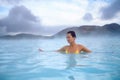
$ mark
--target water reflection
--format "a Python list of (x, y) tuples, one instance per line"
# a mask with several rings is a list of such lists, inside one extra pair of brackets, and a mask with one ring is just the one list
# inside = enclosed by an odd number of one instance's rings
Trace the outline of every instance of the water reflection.
[[(89, 59), (88, 58), (88, 56), (87, 55), (79, 54), (80, 55), (72, 54), (68, 54), (66, 55), (67, 57), (67, 62), (66, 60), (67, 65), (66, 70), (70, 71), (69, 73), (70, 75), (68, 77), (69, 80), (76, 80), (75, 77), (74, 72), (73, 74), (75, 67), (85, 67), (90, 65), (87, 65), (79, 64), (79, 61), (78, 60), (85, 58)], [(70, 73), (71, 72), (71, 75)]]
[[(76, 54), (68, 54), (67, 57), (68, 55), (67, 63), (66, 61), (67, 65), (66, 69), (70, 69), (75, 67), (77, 64), (77, 62), (75, 58), (76, 58), (75, 55)], [(67, 77), (69, 78), (67, 79), (71, 80), (75, 80), (74, 76), (72, 75), (71, 75)]]
[(67, 65), (66, 69), (69, 69), (75, 66), (76, 66), (77, 63), (75, 58), (75, 54), (68, 54), (67, 57), (68, 55), (68, 59), (66, 63), (67, 63)]
[(75, 80), (74, 75), (73, 77), (72, 75), (68, 77), (69, 79), (70, 80)]

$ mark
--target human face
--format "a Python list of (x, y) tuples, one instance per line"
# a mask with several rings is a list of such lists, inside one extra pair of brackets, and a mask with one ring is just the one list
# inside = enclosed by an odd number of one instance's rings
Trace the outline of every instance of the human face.
[(66, 38), (69, 44), (70, 43), (71, 43), (75, 41), (75, 38), (73, 37), (72, 36), (69, 32), (66, 36)]

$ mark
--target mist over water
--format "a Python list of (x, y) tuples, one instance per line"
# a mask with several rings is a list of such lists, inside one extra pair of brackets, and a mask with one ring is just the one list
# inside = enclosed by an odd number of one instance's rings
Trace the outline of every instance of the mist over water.
[[(92, 50), (92, 54), (77, 54), (79, 55), (73, 54), (64, 54), (56, 52), (52, 52), (50, 51), (56, 50), (64, 46), (64, 45), (68, 45), (67, 40), (66, 42), (66, 37), (59, 38), (45, 39), (8, 39), (10, 40), (4, 39), (0, 39), (0, 80), (89, 80), (102, 80), (100, 79), (107, 80), (118, 80), (120, 79), (119, 75), (120, 69), (119, 70), (120, 64), (120, 38), (118, 37), (114, 37), (110, 36), (112, 37), (78, 37), (76, 38), (76, 42), (85, 46), (91, 50)], [(39, 53), (38, 48), (42, 48), (45, 52), (40, 52)]]

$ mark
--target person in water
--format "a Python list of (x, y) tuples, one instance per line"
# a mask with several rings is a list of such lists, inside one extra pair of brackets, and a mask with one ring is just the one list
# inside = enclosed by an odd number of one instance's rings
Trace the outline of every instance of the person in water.
[[(78, 44), (75, 42), (76, 36), (75, 32), (73, 31), (68, 31), (66, 36), (67, 42), (68, 40), (69, 45), (67, 45), (56, 51), (59, 52), (72, 53), (78, 54), (79, 53), (83, 51), (84, 52), (90, 53), (91, 51), (84, 46), (80, 44)], [(44, 51), (40, 49), (38, 49), (41, 51)]]

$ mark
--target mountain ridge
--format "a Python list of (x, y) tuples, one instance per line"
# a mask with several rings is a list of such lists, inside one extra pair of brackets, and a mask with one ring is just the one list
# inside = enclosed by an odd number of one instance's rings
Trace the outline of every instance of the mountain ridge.
[(102, 26), (92, 25), (85, 25), (77, 27), (77, 26), (64, 29), (55, 34), (51, 36), (36, 35), (34, 34), (22, 33), (14, 35), (8, 35), (0, 36), (0, 38), (9, 39), (13, 38), (11, 39), (17, 39), (26, 38), (31, 39), (38, 38), (36, 39), (43, 38), (52, 38), (65, 36), (68, 31), (72, 31), (71, 30), (76, 32), (77, 36), (106, 36), (104, 35), (113, 36), (120, 36), (120, 25), (116, 23), (112, 23), (110, 24), (106, 24)]
[(116, 23), (112, 23), (110, 24), (106, 24), (102, 26), (92, 25), (85, 25), (77, 27), (75, 27), (67, 28), (61, 31), (54, 35), (54, 37), (59, 36), (63, 36), (64, 35), (65, 36), (67, 32), (73, 30), (71, 31), (75, 31), (78, 36), (106, 36), (104, 35), (109, 36), (119, 36), (120, 34), (120, 25)]

